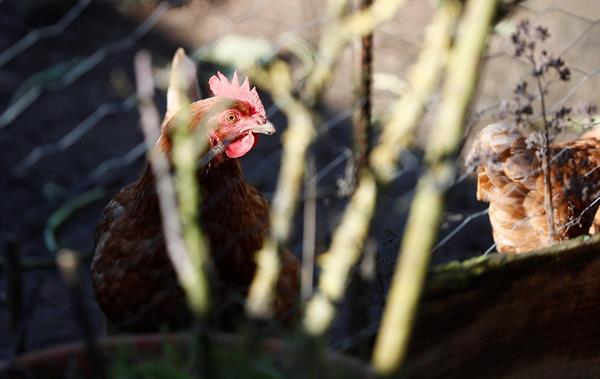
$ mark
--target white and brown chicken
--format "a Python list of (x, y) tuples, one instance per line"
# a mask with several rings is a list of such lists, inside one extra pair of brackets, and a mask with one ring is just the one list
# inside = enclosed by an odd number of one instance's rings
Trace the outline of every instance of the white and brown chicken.
[(590, 132), (575, 140), (550, 145), (550, 163), (553, 215), (555, 234), (554, 238), (550, 235), (544, 203), (544, 176), (542, 170), (542, 160), (539, 145), (514, 125), (507, 123), (495, 123), (484, 128), (475, 141), (467, 158), (466, 165), (477, 169), (477, 199), (490, 203), (489, 214), (497, 250), (502, 253), (520, 253), (545, 247), (557, 241), (564, 240), (588, 233), (593, 235), (600, 230), (600, 215), (596, 214), (600, 200), (600, 141), (598, 133)]

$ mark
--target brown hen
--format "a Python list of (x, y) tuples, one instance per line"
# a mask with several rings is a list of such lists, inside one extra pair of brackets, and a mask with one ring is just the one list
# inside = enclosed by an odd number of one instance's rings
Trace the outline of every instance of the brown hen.
[[(253, 254), (261, 248), (269, 228), (269, 210), (267, 202), (255, 188), (246, 182), (237, 158), (247, 153), (257, 142), (256, 133), (272, 134), (275, 128), (267, 121), (264, 109), (255, 89), (250, 89), (247, 80), (240, 86), (236, 74), (230, 83), (220, 72), (209, 81), (214, 97), (192, 103), (192, 129), (200, 123), (207, 124), (209, 143), (213, 147), (227, 140), (222, 151), (208, 164), (198, 170), (197, 176), (202, 192), (203, 202), (200, 211), (201, 225), (209, 240), (217, 281), (212, 286), (217, 289), (214, 308), (223, 308), (232, 293), (244, 296), (256, 270)], [(119, 329), (134, 331), (156, 330), (160, 325), (166, 324), (173, 328), (185, 326), (190, 320), (184, 296), (166, 252), (154, 176), (148, 164), (138, 181), (129, 185), (119, 192), (103, 211), (96, 233), (96, 247), (92, 267), (92, 282), (97, 301), (109, 321)], [(281, 276), (279, 280), (275, 302), (275, 314), (280, 320), (290, 316), (297, 301), (299, 261), (288, 251), (283, 257)], [(169, 134), (170, 122), (166, 121), (158, 145), (168, 154), (172, 148)], [(173, 71), (177, 59), (186, 59), (181, 50), (175, 58)], [(177, 110), (167, 110), (167, 118), (172, 119)]]
[(467, 159), (467, 166), (477, 168), (477, 200), (489, 202), (489, 215), (493, 230), (494, 241), (499, 252), (518, 253), (541, 248), (560, 240), (568, 239), (587, 233), (595, 234), (600, 224), (600, 217), (595, 215), (598, 208), (598, 199), (600, 195), (600, 140), (592, 134), (567, 142), (552, 144), (550, 149), (551, 163), (552, 204), (556, 235), (553, 241), (548, 230), (548, 226), (544, 203), (544, 179), (542, 171), (540, 146), (533, 138), (524, 136), (515, 126), (503, 123), (496, 123), (488, 126), (481, 131)]

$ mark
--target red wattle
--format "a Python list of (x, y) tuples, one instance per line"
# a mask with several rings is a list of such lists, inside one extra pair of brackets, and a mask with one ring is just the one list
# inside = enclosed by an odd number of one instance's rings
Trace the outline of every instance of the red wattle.
[(226, 155), (230, 158), (238, 158), (244, 155), (251, 150), (255, 143), (256, 139), (253, 133), (248, 133), (248, 134), (232, 142), (226, 147), (225, 151)]

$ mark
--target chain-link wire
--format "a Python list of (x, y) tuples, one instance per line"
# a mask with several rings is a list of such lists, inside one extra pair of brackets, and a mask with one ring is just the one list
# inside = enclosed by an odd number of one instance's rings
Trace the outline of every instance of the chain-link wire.
[[(36, 174), (59, 160), (79, 160), (78, 154), (95, 144), (89, 137), (121, 116), (130, 119), (136, 104), (136, 95), (128, 94), (119, 101), (110, 101), (99, 105), (57, 138), (49, 129), (56, 125), (40, 125), (33, 136), (28, 114), (43, 111), (39, 103), (43, 97), (63, 96), (60, 101), (78, 102), (77, 93), (69, 94), (75, 84), (83, 83), (99, 73), (111, 58), (124, 52), (134, 52), (152, 36), (173, 29), (177, 35), (195, 33), (187, 28), (194, 25), (182, 13), (187, 11), (162, 1), (145, 17), (130, 16), (138, 25), (133, 31), (112, 41), (100, 43), (93, 53), (73, 61), (62, 61), (65, 68), (60, 75), (24, 88), (14, 85), (14, 92), (0, 109), (0, 143), (10, 143), (11, 139), (23, 141), (29, 148), (11, 160), (3, 179), (7, 189), (16, 181), (34, 183), (19, 190), (30, 191), (33, 185), (53, 201), (39, 206), (41, 215), (59, 211), (64, 205), (93, 187), (106, 187), (114, 193), (116, 188), (136, 179), (133, 175), (146, 150), (140, 135), (125, 152), (105, 153), (103, 157), (89, 157), (84, 170), (75, 169), (70, 174), (69, 187), (52, 194), (65, 175), (58, 167), (37, 178)], [(552, 113), (562, 106), (584, 100), (594, 103), (592, 96), (599, 83), (600, 62), (589, 38), (600, 40), (600, 6), (594, 2), (586, 3), (595, 9), (582, 13), (586, 4), (571, 8), (571, 2), (556, 2), (542, 9), (525, 2), (507, 19), (497, 26), (497, 32), (490, 44), (491, 49), (484, 62), (485, 67), (479, 99), (473, 105), (466, 140), (473, 136), (486, 124), (496, 119), (503, 102), (511, 97), (514, 86), (529, 75), (523, 61), (514, 57), (509, 38), (511, 27), (523, 17), (529, 17), (533, 23), (546, 25), (560, 49), (557, 55), (564, 57), (573, 73), (573, 79), (565, 86), (549, 89), (553, 94), (548, 108)], [(215, 34), (208, 38), (189, 35), (180, 42), (191, 43), (194, 49), (213, 46), (221, 37), (231, 33), (246, 34), (252, 24), (262, 23), (253, 34), (269, 39), (276, 51), (286, 54), (290, 41), (298, 38), (310, 45), (327, 20), (322, 14), (320, 1), (293, 2), (265, 1), (242, 2), (230, 0), (221, 5), (205, 2), (188, 5), (205, 18), (193, 22), (212, 22)], [(317, 184), (317, 248), (325, 248), (347, 201), (338, 189), (350, 171), (345, 168), (353, 163), (349, 122), (352, 112), (350, 64), (340, 64), (332, 86), (325, 96), (326, 114), (318, 127), (318, 137), (315, 143), (316, 169), (313, 176)], [(487, 205), (475, 201), (475, 187), (469, 172), (462, 171), (449, 188), (449, 199), (439, 240), (434, 248), (436, 263), (488, 253), (495, 249), (487, 216)], [(406, 68), (422, 44), (422, 29), (435, 4), (416, 2), (398, 15), (399, 19), (375, 32), (374, 71), (402, 78)], [(371, 238), (378, 239), (382, 230), (390, 229), (400, 237), (405, 223), (406, 205), (412, 197), (416, 179), (422, 168), (421, 153), (418, 146), (403, 156), (401, 168), (386, 193), (385, 205), (389, 211), (377, 214)], [(35, 53), (36, 48), (51, 39), (60, 38), (87, 12), (97, 11), (90, 0), (79, 0), (56, 24), (29, 31), (23, 38), (16, 38), (0, 55), (0, 66), (3, 76), (10, 75), (13, 61)], [(269, 143), (259, 157), (248, 157), (246, 175), (268, 198), (274, 187), (273, 173), (282, 157), (276, 143)], [(334, 347), (348, 349), (376, 333), (378, 323), (374, 322), (348, 333), (342, 333), (333, 343)], [(18, 221), (21, 237), (39, 240), (23, 254), (39, 255), (45, 221), (32, 223)], [(390, 116), (385, 112), (395, 95), (375, 86), (373, 102), (376, 122)], [(399, 238), (390, 242), (378, 241), (378, 265), (393, 265)], [(64, 240), (93, 239), (94, 216), (86, 218), (85, 232), (75, 229), (62, 236)], [(300, 254), (301, 235), (298, 231), (290, 243), (295, 253)], [(294, 17), (280, 17), (281, 7), (293, 7), (296, 12)], [(269, 118), (282, 119), (277, 104), (268, 109)], [(598, 203), (599, 197), (572, 220), (573, 224)], [(126, 178), (105, 179), (121, 169), (127, 172)], [(581, 30), (569, 40), (572, 33), (559, 34), (566, 28)], [(377, 268), (379, 276), (391, 272), (391, 267)], [(498, 80), (490, 74), (499, 73), (511, 80)], [(435, 97), (429, 105), (434, 109), (438, 102)], [(385, 292), (386, 285), (379, 285), (377, 290)], [(181, 26), (172, 21), (181, 17)], [(402, 27), (412, 20), (412, 27)], [(64, 122), (57, 115), (56, 124)], [(174, 53), (177, 42), (171, 41)], [(20, 195), (13, 193), (17, 202)]]

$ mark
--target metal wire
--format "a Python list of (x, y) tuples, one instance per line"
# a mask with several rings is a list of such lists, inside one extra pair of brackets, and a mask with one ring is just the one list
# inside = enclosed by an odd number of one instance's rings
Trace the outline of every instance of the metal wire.
[[(6, 133), (8, 127), (16, 123), (25, 111), (36, 111), (36, 100), (44, 94), (63, 93), (75, 82), (85, 80), (84, 74), (92, 72), (103, 62), (116, 53), (135, 48), (140, 39), (148, 33), (173, 6), (163, 1), (134, 31), (120, 39), (99, 47), (94, 53), (80, 60), (65, 71), (58, 81), (33, 86), (11, 102), (0, 114), (0, 133)], [(39, 143), (24, 157), (18, 160), (11, 171), (12, 175), (27, 178), (31, 168), (56, 154), (73, 159), (78, 159), (71, 151), (73, 147), (83, 145), (83, 137), (93, 130), (101, 127), (108, 115), (122, 115), (132, 111), (136, 104), (136, 97), (132, 94), (121, 101), (101, 104), (56, 141), (42, 135), (36, 139)], [(314, 179), (317, 184), (317, 200), (321, 205), (331, 200), (336, 180), (341, 174), (337, 169), (352, 156), (351, 144), (348, 139), (334, 140), (335, 136), (344, 134), (333, 128), (348, 132), (347, 121), (352, 114), (352, 106), (347, 102), (339, 101), (332, 116), (320, 126), (318, 143), (325, 144), (330, 148), (327, 155), (333, 157), (315, 168)], [(57, 37), (71, 26), (89, 6), (92, 0), (79, 0), (57, 24), (31, 31), (0, 54), (0, 68), (21, 55), (26, 56), (33, 46), (48, 38)], [(95, 162), (94, 167), (82, 175), (77, 185), (68, 192), (74, 198), (94, 186), (103, 186), (102, 179), (114, 170), (130, 166), (139, 161), (145, 152), (145, 144), (139, 140), (124, 154)], [(559, 55), (574, 51), (590, 34), (600, 36), (599, 21), (577, 15), (562, 7), (549, 7), (538, 12), (525, 5), (521, 5), (521, 9), (534, 14), (535, 22), (543, 24), (547, 16), (559, 12), (586, 28), (566, 46)], [(463, 232), (467, 226), (484, 218), (488, 210), (463, 209), (465, 217), (450, 229), (443, 232), (433, 250), (440, 254), (443, 247), (462, 238), (472, 239)], [(494, 101), (486, 104), (479, 102), (474, 105), (470, 124), (477, 124), (487, 117), (492, 118), (499, 108), (502, 100), (510, 97), (512, 89), (525, 76), (515, 74), (513, 82), (508, 82), (498, 88)], [(287, 25), (284, 17), (278, 18), (277, 35), (284, 35), (279, 40), (273, 41), (276, 51), (284, 50), (287, 42), (293, 38), (325, 24), (329, 20), (316, 16), (297, 25)], [(569, 85), (568, 89), (549, 109), (556, 110), (566, 103), (578, 98), (582, 87), (600, 75), (600, 66), (587, 70), (580, 70), (583, 77)], [(270, 3), (266, 1), (254, 1), (247, 11), (232, 15), (219, 15), (228, 24), (220, 31), (221, 35), (237, 31), (239, 22), (252, 15), (259, 15)], [(280, 150), (278, 149), (261, 159), (260, 163), (246, 172), (249, 177), (265, 177), (272, 174), (271, 168), (280, 161)], [(376, 36), (375, 57), (380, 56), (377, 49), (402, 40), (417, 48), (422, 44), (418, 38), (413, 40), (397, 35), (386, 29)], [(350, 348), (374, 333), (379, 326), (375, 323), (337, 341), (334, 346), (345, 349)], [(396, 175), (395, 183), (408, 179), (406, 174), (418, 171), (422, 162), (417, 148), (415, 152), (407, 152), (405, 165)], [(500, 51), (486, 57), (487, 64), (497, 59), (514, 59), (511, 51)], [(403, 188), (405, 192), (388, 194), (395, 199), (412, 197), (412, 189)], [(468, 179), (469, 172), (457, 177), (451, 186), (459, 185)], [(480, 246), (484, 256), (494, 250), (495, 245)], [(274, 105), (268, 109), (268, 116), (277, 116), (280, 110)], [(214, 44), (217, 40), (205, 42), (206, 47)], [(593, 207), (600, 199), (596, 199), (588, 208)], [(562, 152), (558, 152), (552, 159), (557, 159)], [(17, 134), (16, 127), (10, 131)], [(456, 221), (446, 220), (450, 225)]]

